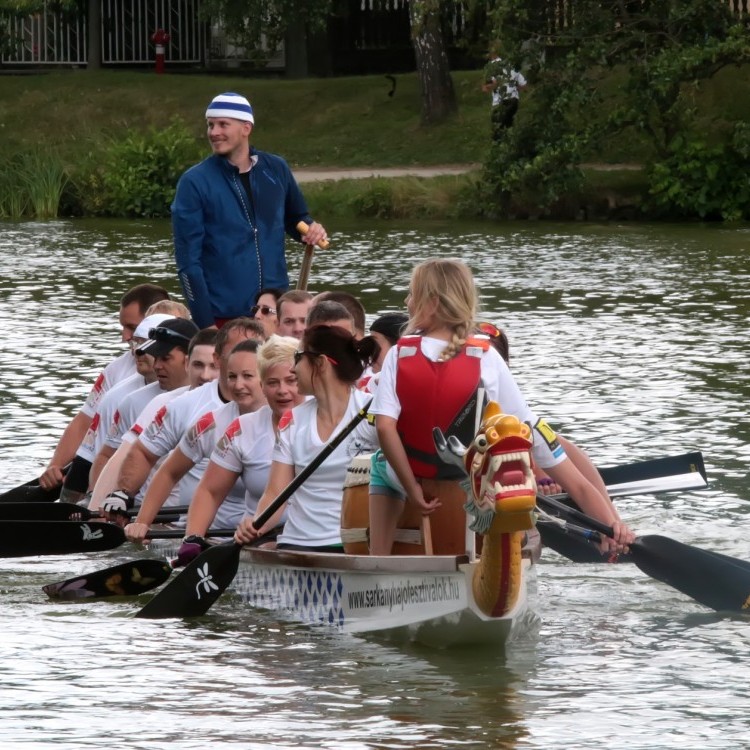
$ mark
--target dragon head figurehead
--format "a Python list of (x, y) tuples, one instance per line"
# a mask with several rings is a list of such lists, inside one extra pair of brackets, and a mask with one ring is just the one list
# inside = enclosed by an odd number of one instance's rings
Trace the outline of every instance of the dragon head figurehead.
[(533, 524), (532, 515), (536, 497), (536, 483), (531, 467), (531, 428), (514, 416), (503, 414), (498, 403), (490, 402), (485, 409), (482, 421), (476, 436), (466, 452), (464, 462), (470, 483), (469, 498), (466, 508), (475, 518), (470, 528), (481, 533), (487, 533), (491, 526), (503, 533), (531, 528)]

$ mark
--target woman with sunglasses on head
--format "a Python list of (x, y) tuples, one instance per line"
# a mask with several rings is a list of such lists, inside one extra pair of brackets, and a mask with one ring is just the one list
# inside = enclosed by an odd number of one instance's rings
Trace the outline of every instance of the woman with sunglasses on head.
[(249, 317), (258, 320), (263, 326), (266, 338), (277, 332), (278, 325), (277, 308), (277, 301), (284, 291), (274, 288), (265, 288), (260, 290), (256, 296), (255, 303), (250, 310)]
[[(370, 337), (357, 341), (351, 333), (337, 326), (321, 324), (306, 329), (294, 358), (299, 392), (314, 397), (285, 414), (279, 425), (279, 435), (274, 450), (268, 484), (258, 505), (256, 517), (262, 513), (284, 489), (356, 415), (370, 400), (369, 396), (355, 389), (354, 385), (371, 359), (377, 355), (377, 343)], [(340, 534), (342, 491), (348, 465), (355, 454), (372, 451), (377, 444), (374, 428), (363, 421), (288, 500), (285, 529), (278, 539), (277, 548), (308, 551), (343, 552)], [(284, 510), (280, 510), (260, 530), (255, 529), (250, 518), (244, 519), (236, 531), (235, 541), (247, 545), (277, 526)]]
[[(569, 460), (551, 428), (531, 411), (502, 358), (485, 337), (471, 335), (476, 326), (477, 294), (472, 272), (461, 260), (431, 259), (414, 267), (406, 302), (410, 318), (405, 334), (386, 357), (371, 410), (375, 416), (381, 450), (373, 456), (370, 485), (370, 553), (384, 556), (391, 553), (396, 527), (406, 499), (428, 516), (440, 507), (442, 499), (423, 493), (422, 480), (429, 479), (457, 480), (455, 467), (446, 467), (439, 459), (432, 440), (432, 427), (440, 427), (444, 433), (458, 437), (466, 446), (473, 439), (474, 415), (482, 405), (478, 400), (481, 387), (489, 399), (502, 405), (502, 411), (532, 426), (534, 459), (558, 482), (565, 486), (584, 511), (615, 528), (616, 542), (606, 540), (601, 545), (606, 552), (630, 543), (635, 537), (611, 506)], [(444, 491), (450, 493), (454, 486), (450, 484)]]

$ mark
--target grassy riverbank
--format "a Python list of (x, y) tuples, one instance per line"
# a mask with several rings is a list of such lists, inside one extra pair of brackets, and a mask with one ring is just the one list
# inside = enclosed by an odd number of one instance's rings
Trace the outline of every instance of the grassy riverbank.
[[(250, 97), (256, 113), (255, 146), (284, 155), (293, 167), (377, 167), (477, 163), (484, 161), (490, 143), (489, 100), (480, 90), (482, 71), (453, 72), (459, 104), (458, 115), (445, 124), (428, 128), (421, 126), (418, 84), (414, 74), (396, 76), (396, 91), (384, 76), (297, 80), (178, 74), (158, 76), (150, 72), (81, 70), (0, 76), (0, 163), (17, 163), (20, 155), (33, 154), (35, 158), (15, 171), (20, 183), (5, 179), (6, 204), (13, 199), (18, 184), (28, 183), (38, 171), (39, 155), (48, 155), (69, 177), (61, 207), (63, 213), (113, 213), (100, 205), (102, 175), (113, 172), (111, 154), (129, 138), (179, 127), (184, 136), (179, 148), (179, 159), (191, 164), (207, 154), (203, 118), (207, 102), (220, 90), (238, 90)], [(313, 210), (321, 215), (399, 217), (472, 217), (478, 212), (477, 174), (457, 177), (374, 179), (305, 185), (305, 192)], [(645, 179), (639, 171), (605, 170), (587, 169), (588, 183), (561, 214), (572, 217), (636, 214), (645, 190)], [(740, 97), (736, 75), (719, 76), (706, 95), (712, 109), (708, 129), (725, 111), (735, 120), (741, 105), (750, 110), (750, 97)], [(630, 137), (608, 144), (606, 153), (591, 154), (591, 160), (603, 165), (621, 162), (639, 163), (649, 159), (648, 147), (636, 132)], [(137, 163), (151, 159), (148, 144), (134, 144), (130, 156)], [(178, 155), (166, 154), (167, 167), (179, 175)], [(169, 202), (163, 191), (149, 198), (157, 207)], [(0, 216), (7, 215), (0, 186)], [(27, 208), (24, 215), (45, 215)], [(51, 191), (60, 183), (48, 178)], [(535, 215), (533, 208), (518, 215)], [(740, 89), (748, 88), (743, 77)]]
[(93, 151), (130, 132), (166, 127), (175, 117), (183, 121), (195, 136), (198, 151), (206, 153), (204, 112), (209, 100), (220, 91), (237, 90), (249, 97), (255, 109), (256, 125), (252, 140), (260, 149), (283, 154), (293, 166), (359, 167), (482, 162), (489, 139), (489, 101), (480, 89), (481, 72), (455, 72), (454, 79), (459, 102), (459, 116), (442, 126), (427, 129), (420, 127), (420, 104), (416, 75), (398, 75), (395, 93), (390, 98), (391, 83), (383, 76), (300, 80), (260, 79), (198, 75), (157, 75), (147, 72), (113, 71), (62, 71), (44, 74), (0, 77), (0, 154), (13, 153), (45, 144), (73, 163), (82, 161)]

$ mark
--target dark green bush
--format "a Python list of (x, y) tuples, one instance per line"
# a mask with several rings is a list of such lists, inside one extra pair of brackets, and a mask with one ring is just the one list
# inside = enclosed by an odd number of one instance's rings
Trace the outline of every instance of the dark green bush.
[(737, 220), (750, 218), (750, 125), (738, 122), (729, 141), (716, 145), (709, 145), (701, 139), (679, 136), (672, 140), (668, 157), (652, 166), (649, 171), (649, 190), (656, 208), (670, 215), (692, 217), (696, 216), (710, 220)]
[(176, 119), (169, 127), (161, 130), (151, 129), (145, 132), (133, 132), (122, 141), (113, 141), (97, 164), (84, 171), (77, 180), (77, 186), (84, 213), (134, 217), (164, 217), (169, 215), (169, 208), (174, 196), (177, 181), (186, 168), (198, 161), (200, 157), (200, 147), (182, 121)]

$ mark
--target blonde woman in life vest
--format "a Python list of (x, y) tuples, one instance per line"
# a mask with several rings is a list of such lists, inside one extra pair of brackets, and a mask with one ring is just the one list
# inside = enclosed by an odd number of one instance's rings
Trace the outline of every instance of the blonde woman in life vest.
[(483, 409), (483, 403), (477, 404), (481, 386), (487, 398), (500, 404), (504, 413), (514, 415), (532, 427), (534, 462), (570, 494), (584, 512), (614, 527), (616, 539), (604, 541), (602, 552), (620, 551), (635, 538), (631, 530), (622, 522), (608, 497), (603, 496), (574, 466), (547, 423), (533, 414), (500, 354), (490, 345), (487, 337), (473, 333), (477, 310), (477, 296), (472, 272), (461, 260), (431, 259), (414, 267), (406, 303), (410, 318), (404, 334), (384, 359), (379, 385), (369, 412), (375, 415), (380, 448), (372, 457), (370, 488), (370, 550), (373, 555), (390, 555), (397, 525), (406, 501), (415, 505), (427, 516), (441, 506), (441, 499), (423, 494), (422, 479), (457, 480), (456, 469), (439, 462), (432, 439), (432, 427), (440, 427), (446, 435), (455, 435), (467, 446), (473, 438), (476, 408)]

